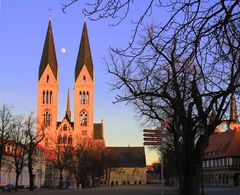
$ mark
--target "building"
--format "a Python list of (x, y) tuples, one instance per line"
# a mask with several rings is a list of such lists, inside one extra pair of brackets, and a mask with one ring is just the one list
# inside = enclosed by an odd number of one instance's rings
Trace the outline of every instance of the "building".
[(205, 149), (203, 165), (204, 176), (204, 180), (205, 186), (233, 186), (240, 185), (240, 123), (238, 120), (237, 108), (235, 98), (236, 97), (232, 96), (230, 112), (230, 117), (229, 121), (224, 122), (217, 127), (215, 132), (209, 137), (209, 143), (206, 149)]
[[(37, 124), (40, 125), (44, 124), (46, 126), (45, 133), (45, 138), (41, 143), (42, 146), (47, 147), (58, 144), (63, 145), (72, 145), (74, 146), (80, 143), (85, 138), (96, 139), (97, 142), (104, 144), (103, 129), (103, 121), (100, 123), (94, 123), (94, 70), (90, 46), (87, 29), (86, 20), (84, 23), (80, 45), (75, 67), (74, 90), (74, 116), (71, 115), (70, 102), (70, 93), (68, 89), (66, 112), (64, 117), (60, 122), (58, 119), (58, 103), (59, 73), (56, 53), (55, 50), (51, 19), (50, 18), (48, 25), (46, 36), (39, 67), (38, 84), (37, 107)], [(41, 128), (37, 128), (39, 132)]]
[(105, 170), (105, 181), (106, 185), (117, 185), (142, 184), (146, 184), (146, 167), (145, 154), (144, 147), (106, 147), (104, 153), (105, 162), (107, 167)]

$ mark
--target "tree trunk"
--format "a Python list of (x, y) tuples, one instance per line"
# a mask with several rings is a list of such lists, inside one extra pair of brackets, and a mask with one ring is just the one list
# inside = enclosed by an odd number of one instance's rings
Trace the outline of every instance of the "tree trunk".
[(59, 189), (62, 189), (63, 176), (62, 171), (63, 173), (63, 170), (59, 170)]
[(29, 153), (28, 158), (28, 164), (29, 178), (29, 183), (30, 187), (29, 185), (29, 191), (34, 191), (34, 177), (33, 173), (32, 160), (33, 162), (32, 157), (32, 153)]
[(16, 176), (15, 185), (15, 191), (18, 191), (18, 184), (20, 173), (16, 172)]
[(184, 170), (184, 172), (181, 178), (180, 179), (180, 194), (183, 195), (200, 195), (200, 168), (199, 164), (201, 163), (195, 163), (191, 162), (189, 163), (185, 163)]

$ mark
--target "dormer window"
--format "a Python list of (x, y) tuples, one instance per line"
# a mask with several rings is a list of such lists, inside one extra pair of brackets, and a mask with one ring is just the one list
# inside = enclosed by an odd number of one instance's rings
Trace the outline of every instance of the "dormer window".
[(47, 75), (46, 82), (49, 83), (49, 75)]

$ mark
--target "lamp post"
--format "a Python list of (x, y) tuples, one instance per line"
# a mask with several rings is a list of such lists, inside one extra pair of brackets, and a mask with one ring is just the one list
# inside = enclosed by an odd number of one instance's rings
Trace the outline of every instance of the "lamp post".
[(10, 186), (11, 176), (11, 171), (12, 169), (9, 165), (8, 169), (9, 179), (8, 183)]
[[(203, 160), (201, 157), (201, 195), (204, 195), (204, 184), (203, 169)], [(200, 121), (198, 126), (197, 129), (199, 133), (200, 136), (203, 136), (205, 132), (206, 128), (206, 127), (202, 121)], [(202, 139), (204, 139), (203, 137)], [(201, 137), (200, 138), (201, 140)], [(202, 148), (201, 149), (202, 151)]]

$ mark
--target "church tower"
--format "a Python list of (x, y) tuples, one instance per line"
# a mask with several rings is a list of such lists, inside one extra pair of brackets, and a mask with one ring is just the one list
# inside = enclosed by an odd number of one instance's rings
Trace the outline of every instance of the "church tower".
[(83, 137), (93, 138), (93, 129), (94, 101), (94, 74), (93, 65), (90, 47), (88, 36), (86, 21), (84, 21), (84, 25), (83, 27), (81, 40), (75, 70), (74, 96), (74, 130), (76, 134), (76, 143), (79, 143)]
[(51, 18), (48, 23), (48, 27), (46, 35), (40, 64), (39, 68), (38, 83), (37, 108), (37, 124), (38, 126), (37, 131), (39, 131), (41, 125), (45, 124), (45, 139), (40, 143), (44, 146), (48, 146), (50, 138), (54, 138), (57, 126), (58, 104), (58, 67), (55, 49), (52, 29)]

